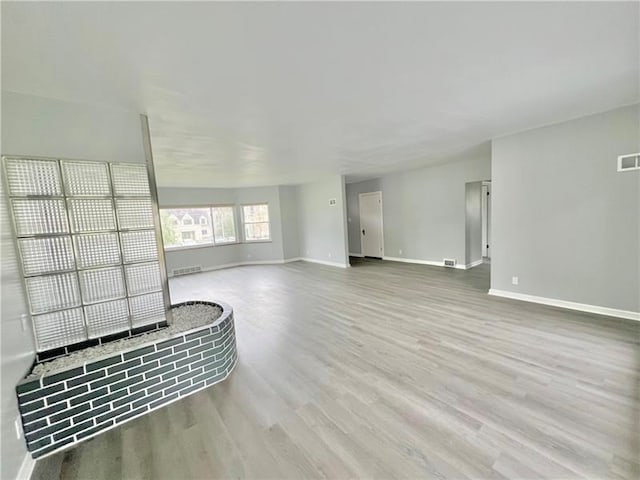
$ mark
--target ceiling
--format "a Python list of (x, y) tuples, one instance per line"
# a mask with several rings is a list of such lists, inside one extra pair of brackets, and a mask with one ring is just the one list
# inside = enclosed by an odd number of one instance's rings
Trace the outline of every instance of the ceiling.
[(490, 138), (629, 104), (639, 102), (640, 2), (611, 3), (461, 3), (90, 3), (2, 3), (2, 89), (72, 101), (122, 108), (149, 114), (159, 184), (178, 186), (241, 186), (302, 183), (339, 172), (352, 180), (444, 161), (467, 153), (486, 152)]

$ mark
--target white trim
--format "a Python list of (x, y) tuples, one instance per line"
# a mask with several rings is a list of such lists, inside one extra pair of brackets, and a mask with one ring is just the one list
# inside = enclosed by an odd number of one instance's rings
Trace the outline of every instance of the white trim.
[(284, 263), (289, 263), (298, 261), (302, 261), (302, 257), (292, 257), (294, 258), (285, 259), (281, 262)]
[(640, 321), (640, 312), (636, 312), (617, 309), (601, 306), (580, 303), (520, 293), (506, 291), (494, 289), (489, 289), (489, 295), (517, 300), (569, 309), (602, 315), (638, 321)]
[[(417, 264), (433, 266), (437, 266), (444, 267), (444, 261), (431, 261), (425, 260), (413, 259), (398, 257), (391, 257), (383, 256), (383, 260), (399, 262)], [(454, 268), (459, 269), (466, 270), (468, 267), (462, 264), (457, 264)], [(446, 268), (451, 268), (450, 266)]]
[[(186, 274), (175, 276), (173, 272), (169, 273), (169, 278), (175, 278), (183, 276), (188, 275), (223, 269), (242, 266), (259, 265), (263, 265), (282, 264), (301, 260), (301, 258), (294, 258), (290, 259), (264, 260), (236, 262), (226, 264), (202, 267), (201, 271), (197, 272), (193, 272)], [(178, 267), (181, 268), (189, 268), (187, 267)]]
[(30, 480), (32, 474), (35, 467), (36, 461), (28, 454), (26, 454), (23, 459), (21, 466), (16, 477), (16, 480)]
[[(617, 171), (619, 172), (636, 170), (640, 170), (640, 151), (639, 153), (635, 153), (623, 155), (618, 156), (617, 167)], [(622, 161), (627, 158), (632, 158), (633, 156), (635, 165), (634, 167), (622, 168)]]
[(465, 268), (466, 269), (470, 269), (483, 263), (483, 260), (481, 259), (479, 260), (478, 260), (466, 265)]
[[(235, 267), (257, 265), (273, 265), (284, 264), (298, 261), (302, 261), (336, 267), (344, 268), (348, 268), (351, 266), (342, 263), (318, 260), (309, 258), (299, 257), (293, 257), (295, 258), (272, 260), (248, 261), (231, 263), (213, 266), (203, 267), (201, 271), (175, 276), (172, 272), (168, 274), (170, 278), (177, 278), (188, 275)], [(184, 269), (188, 267), (180, 267)]]
[[(300, 257), (296, 257), (287, 259), (267, 260), (245, 261), (205, 267), (200, 270), (202, 271), (175, 276), (172, 272), (168, 274), (170, 278), (176, 278), (188, 275), (235, 267), (257, 265), (277, 265), (300, 261), (304, 261), (312, 263), (316, 263), (336, 267), (346, 268), (349, 266), (335, 262), (324, 261)], [(183, 269), (188, 267), (179, 267)]]
[(350, 253), (348, 254), (351, 258), (352, 257), (364, 258), (364, 255), (360, 253)]
[(341, 263), (328, 261), (320, 260), (304, 257), (298, 259), (305, 262), (320, 264), (334, 267), (345, 268), (349, 268), (350, 266), (351, 265)]

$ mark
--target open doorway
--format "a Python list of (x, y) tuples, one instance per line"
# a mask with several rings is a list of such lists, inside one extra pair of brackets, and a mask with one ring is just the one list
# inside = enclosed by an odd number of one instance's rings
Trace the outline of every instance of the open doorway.
[(382, 192), (380, 191), (359, 194), (359, 208), (360, 226), (361, 252), (364, 257), (382, 258), (384, 254), (383, 235), (383, 223)]
[(483, 263), (488, 263), (490, 256), (490, 232), (491, 220), (490, 222), (491, 208), (490, 195), (491, 185), (490, 181), (477, 181), (465, 183), (465, 202), (466, 206), (465, 231), (465, 268), (467, 269), (475, 267)]
[(491, 240), (491, 181), (483, 181), (481, 189), (482, 195), (481, 205), (482, 237), (482, 258), (484, 262), (489, 263), (491, 256), (491, 249), (490, 251)]

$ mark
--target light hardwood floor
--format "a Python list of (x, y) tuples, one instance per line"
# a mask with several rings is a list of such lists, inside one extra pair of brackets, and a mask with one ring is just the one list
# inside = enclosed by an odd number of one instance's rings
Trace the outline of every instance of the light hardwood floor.
[(227, 301), (235, 308), (239, 356), (239, 365), (227, 381), (89, 441), (64, 454), (60, 479), (330, 478), (472, 478), (639, 479), (640, 375), (640, 323), (574, 312), (488, 296), (489, 271), (486, 265), (467, 271), (385, 262), (362, 262), (347, 270), (299, 262), (285, 265), (244, 267), (172, 279), (172, 302), (194, 299)]

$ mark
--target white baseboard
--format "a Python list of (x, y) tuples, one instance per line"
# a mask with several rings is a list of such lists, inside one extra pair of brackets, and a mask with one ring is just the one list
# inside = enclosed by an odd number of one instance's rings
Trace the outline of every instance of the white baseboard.
[[(259, 265), (263, 265), (282, 264), (301, 260), (301, 258), (294, 258), (290, 259), (264, 260), (236, 262), (225, 264), (203, 267), (200, 272), (193, 272), (186, 275), (194, 273), (200, 273), (241, 266)], [(168, 272), (168, 277), (172, 278), (176, 277), (170, 272)]]
[[(426, 260), (412, 259), (400, 257), (393, 257), (383, 256), (382, 258), (383, 260), (399, 262), (424, 265), (437, 266), (444, 267), (444, 262), (440, 261), (430, 261)], [(468, 267), (462, 264), (458, 264), (453, 268), (459, 269), (466, 270)]]
[[(293, 257), (295, 258), (271, 260), (261, 260), (237, 262), (219, 265), (205, 267), (199, 272), (188, 273), (184, 275), (189, 275), (193, 274), (213, 271), (241, 266), (262, 265), (276, 265), (289, 263), (299, 261), (314, 263), (343, 268), (347, 268), (350, 266), (336, 262), (323, 261), (309, 258), (299, 257)], [(169, 271), (168, 276), (170, 278), (178, 278)], [(183, 274), (178, 276), (184, 276)]]
[(305, 262), (320, 264), (328, 266), (343, 268), (349, 268), (350, 266), (351, 265), (341, 263), (328, 261), (320, 260), (304, 257), (298, 259)]
[(36, 461), (32, 458), (30, 454), (26, 454), (16, 477), (16, 480), (30, 480), (32, 474), (35, 467)]
[(364, 255), (360, 253), (349, 253), (350, 258), (351, 257), (355, 257), (364, 258)]
[(478, 260), (466, 265), (465, 268), (465, 269), (469, 269), (479, 265), (483, 263), (483, 260), (481, 259), (479, 260)]
[(494, 289), (489, 289), (489, 295), (540, 304), (580, 311), (602, 315), (638, 321), (640, 321), (640, 312), (629, 311), (594, 305), (580, 303), (556, 299), (525, 294)]
[(295, 258), (291, 258), (285, 259), (281, 262), (283, 263), (289, 263), (298, 261), (302, 261), (302, 257), (293, 257)]

